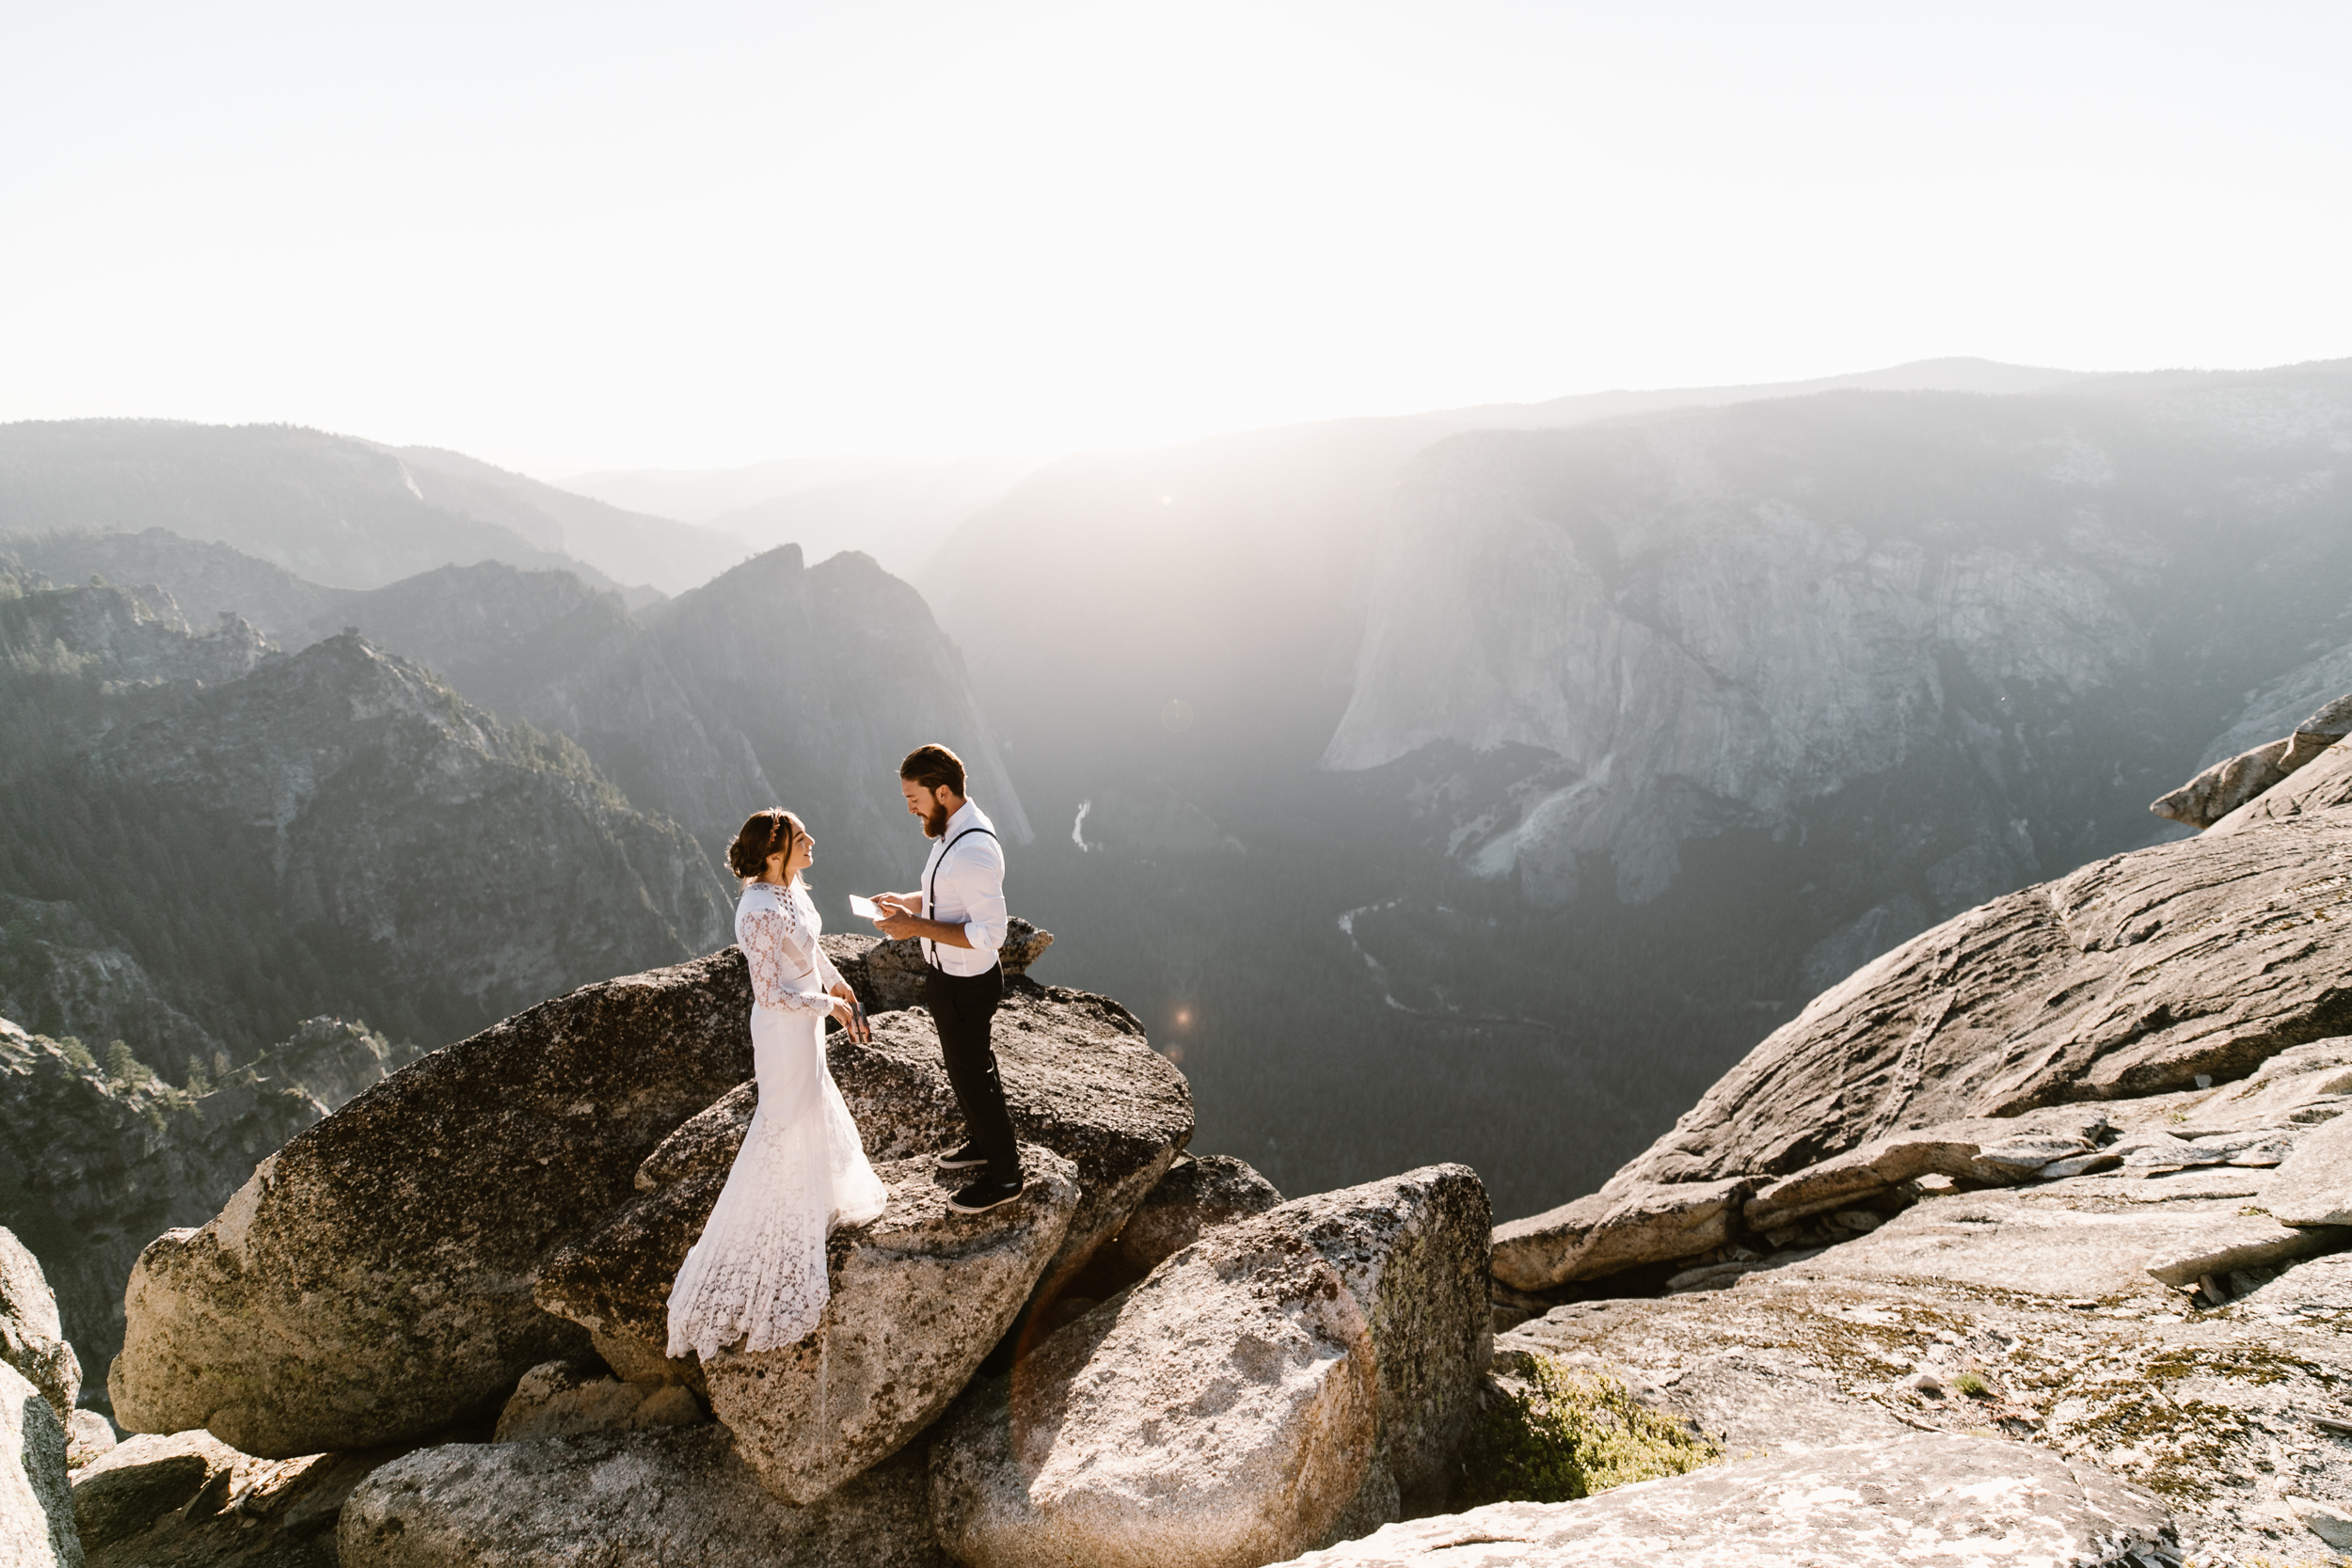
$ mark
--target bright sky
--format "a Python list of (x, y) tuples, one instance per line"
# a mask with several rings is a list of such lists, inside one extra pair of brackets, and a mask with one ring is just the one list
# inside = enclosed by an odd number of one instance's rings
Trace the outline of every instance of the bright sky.
[(641, 5), (0, 2), (0, 420), (115, 414), (283, 421), (455, 448), (543, 475), (626, 466), (707, 467), (836, 451), (1051, 451), (1174, 439), (1216, 429), (1599, 389), (1797, 378), (1952, 353), (2085, 369), (2253, 365), (2351, 355), (2352, 7), (2325, 3), (1573, 3), (883, 0)]

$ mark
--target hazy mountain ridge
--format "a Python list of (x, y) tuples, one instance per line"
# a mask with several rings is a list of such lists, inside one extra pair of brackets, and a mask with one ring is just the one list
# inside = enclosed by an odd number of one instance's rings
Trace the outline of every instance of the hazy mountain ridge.
[(391, 448), (427, 499), (465, 514), (495, 520), (624, 584), (648, 583), (664, 594), (676, 594), (704, 581), (745, 558), (745, 545), (726, 532), (619, 507), (600, 499), (585, 498), (454, 451), (421, 447)]
[(495, 563), (431, 572), (338, 606), (326, 621), (290, 634), (296, 645), (344, 622), (429, 665), (485, 709), (572, 738), (637, 805), (685, 824), (715, 860), (749, 812), (777, 803), (801, 812), (820, 843), (819, 883), (832, 897), (847, 875), (862, 886), (898, 885), (919, 865), (921, 842), (894, 786), (898, 759), (923, 740), (943, 739), (967, 758), (974, 792), (1015, 844), (1031, 836), (1027, 820), (954, 649), (939, 632), (919, 594), (854, 552), (806, 568), (796, 546), (761, 555), (679, 598), (631, 616), (612, 598), (561, 572), (521, 572)]
[[(2002, 398), (1840, 394), (1541, 436), (1458, 436), (1422, 457), (1402, 489), (1349, 708), (1322, 760), (1341, 770), (1378, 767), (1436, 743), (1530, 746), (1552, 758), (1477, 813), (1457, 809), (1448, 851), (1479, 876), (1512, 877), (1538, 902), (1573, 898), (1584, 857), (1607, 857), (1620, 899), (1653, 897), (1677, 871), (1676, 846), (1699, 832), (1791, 823), (1790, 807), (1932, 755), (1982, 774), (1994, 796), (2107, 762), (2119, 785), (2071, 820), (1981, 824), (2020, 845), (2016, 871), (2042, 876), (2147, 835), (2139, 809), (2181, 762), (2106, 730), (2121, 705), (2152, 735), (2214, 733), (2249, 686), (2272, 677), (2343, 612), (2352, 578), (2331, 484), (2275, 483), (2280, 463), (2326, 465), (2352, 431), (2352, 366), (2152, 391)], [(2225, 514), (2237, 546), (2218, 559), (2205, 546)], [(2236, 606), (2260, 602), (2268, 624), (2239, 625)], [(1983, 894), (1932, 906), (1951, 913)]]
[[(675, 586), (688, 586), (742, 553), (731, 540), (685, 524), (632, 515), (456, 454), (427, 449), (393, 449), (364, 440), (286, 425), (212, 426), (169, 420), (122, 419), (0, 424), (0, 534), (139, 532), (158, 526), (189, 540), (221, 543), (328, 588), (373, 588), (444, 563), (498, 560), (524, 567), (567, 567), (607, 589), (646, 579), (624, 575), (652, 564)], [(659, 591), (641, 588), (634, 596), (648, 602)]]
[[(1047, 837), (1026, 860), (1062, 962), (1082, 982), (1123, 996), (1183, 1051), (1212, 1134), (1301, 1190), (1434, 1158), (1470, 1157), (1505, 1207), (1600, 1175), (1817, 988), (1948, 912), (2172, 831), (2145, 813), (2264, 686), (2352, 641), (2337, 468), (2342, 365), (2068, 379), (2025, 393), (1852, 390), (1628, 417), (1561, 431), (1443, 432), (1418, 445), (1377, 421), (1251, 434), (1165, 451), (1069, 461), (1034, 476), (955, 539), (926, 576), (1009, 735), (1026, 799), (1060, 823), (1140, 777), (1173, 789), (1257, 852), (1147, 866)], [(2302, 688), (2352, 689), (2314, 667), (2247, 721), (2272, 738), (2311, 708)]]

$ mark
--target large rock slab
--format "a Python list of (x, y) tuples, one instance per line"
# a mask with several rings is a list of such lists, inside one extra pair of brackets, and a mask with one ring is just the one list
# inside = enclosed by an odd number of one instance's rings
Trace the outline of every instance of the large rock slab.
[(806, 1504), (897, 1451), (948, 1407), (1009, 1326), (1065, 1236), (1080, 1196), (1072, 1164), (1050, 1150), (1023, 1148), (1029, 1186), (1018, 1201), (974, 1217), (945, 1207), (954, 1183), (923, 1157), (880, 1167), (892, 1196), (888, 1211), (870, 1226), (838, 1234), (828, 1250), (834, 1293), (816, 1334), (798, 1344), (755, 1354), (723, 1356), (705, 1367), (714, 1414), (735, 1433), (739, 1451), (769, 1490), (789, 1502)]
[(1378, 1427), (1380, 1388), (1371, 1331), (1356, 1292), (1287, 1218), (1272, 1212), (1213, 1229), (1146, 1279), (1051, 1335), (1009, 1374), (977, 1386), (944, 1425), (932, 1449), (932, 1498), (941, 1544), (966, 1568), (1236, 1568), (1274, 1561), (1322, 1543), (1363, 1490)]
[(81, 1568), (85, 1557), (76, 1530), (67, 1474), (65, 1434), (44, 1394), (8, 1365), (0, 1362), (0, 1562), (30, 1568)]
[[(735, 1432), (742, 1456), (781, 1498), (805, 1504), (894, 1452), (945, 1410), (1007, 1331), (1067, 1232), (1079, 1195), (1073, 1164), (1049, 1150), (1027, 1145), (1023, 1151), (1030, 1182), (1022, 1199), (979, 1215), (956, 1214), (946, 1207), (957, 1180), (938, 1173), (931, 1155), (883, 1163), (876, 1170), (890, 1194), (885, 1212), (868, 1225), (835, 1230), (827, 1246), (831, 1298), (817, 1332), (797, 1345), (754, 1354), (723, 1356), (698, 1369), (716, 1415)], [(617, 1369), (634, 1375), (661, 1369), (669, 1290), (723, 1188), (725, 1171), (699, 1168), (631, 1201), (589, 1237), (556, 1251), (543, 1268), (538, 1297), (547, 1307), (584, 1324)]]
[(137, 1434), (73, 1475), (73, 1508), (90, 1568), (142, 1568), (169, 1562), (179, 1568), (335, 1568), (334, 1527), (342, 1506), (364, 1476), (403, 1450), (390, 1449), (270, 1461), (239, 1452), (199, 1430), (172, 1435)]
[(2287, 778), (2292, 769), (2282, 765), (2293, 745), (2293, 737), (2285, 737), (2250, 750), (2208, 768), (2185, 784), (2151, 803), (2151, 813), (2203, 831)]
[(1904, 1562), (1967, 1564), (1974, 1568), (2137, 1568), (2140, 1562), (2179, 1561), (2171, 1516), (2153, 1495), (2021, 1443), (1911, 1433), (1903, 1436), (1705, 1469), (1562, 1504), (1507, 1503), (1388, 1527), (1370, 1537), (1295, 1559), (1298, 1568), (1882, 1568)]
[(1230, 1156), (1210, 1155), (1180, 1161), (1154, 1185), (1126, 1220), (1117, 1238), (1119, 1262), (1137, 1274), (1146, 1274), (1215, 1226), (1268, 1211), (1284, 1201), (1276, 1186), (1245, 1162)]
[(1539, 1291), (1565, 1281), (1617, 1273), (1645, 1263), (1698, 1255), (1724, 1244), (1739, 1227), (1743, 1202), (1756, 1184), (1752, 1179), (1665, 1184), (1613, 1180), (1600, 1191), (1549, 1212), (1499, 1226), (1492, 1239), (1495, 1277), (1518, 1291)]
[(225, 1498), (241, 1471), (250, 1470), (250, 1459), (205, 1433), (199, 1431), (175, 1434), (133, 1436), (72, 1476), (72, 1506), (81, 1540), (89, 1551), (98, 1552), (143, 1532), (164, 1515), (183, 1511), (217, 1478), (223, 1478), (213, 1489)]
[(748, 975), (732, 949), (694, 962), (584, 987), (421, 1059), (303, 1132), (262, 1164), (210, 1224), (160, 1237), (142, 1256), (127, 1291), (128, 1334), (108, 1380), (118, 1419), (135, 1432), (206, 1427), (245, 1452), (273, 1457), (371, 1447), (422, 1436), (464, 1412), (493, 1408), (529, 1367), (586, 1349), (580, 1328), (541, 1309), (531, 1296), (539, 1260), (554, 1244), (589, 1230), (631, 1196), (635, 1167), (671, 1131), (750, 1073)]
[[(2321, 809), (2286, 823), (2158, 845), (1981, 905), (1866, 965), (1758, 1045), (1667, 1132), (1593, 1196), (1497, 1237), (1502, 1276), (1522, 1290), (1607, 1275), (1640, 1262), (1697, 1255), (1730, 1239), (1729, 1206), (1775, 1181), (1902, 1132), (2073, 1103), (2119, 1101), (2246, 1077), (2285, 1049), (2339, 1035), (2352, 1022), (2352, 884), (2338, 883), (2332, 869), (2352, 848), (2352, 811)], [(2296, 777), (2331, 768), (2338, 746)]]
[(1467, 1166), (1449, 1164), (1284, 1203), (1267, 1216), (1295, 1227), (1337, 1272), (1368, 1323), (1377, 1371), (1375, 1457), (1398, 1493), (1398, 1506), (1407, 1514), (1443, 1505), (1466, 1429), (1477, 1407), (1477, 1388), (1492, 1354), (1492, 1321), (1488, 1285), (1491, 1211), (1484, 1185)]
[(1895, 1133), (1765, 1185), (1744, 1204), (1744, 1219), (1759, 1232), (1861, 1200), (1929, 1172), (1993, 1183), (2013, 1181), (2052, 1163), (2092, 1151), (2109, 1123), (2106, 1113), (2095, 1108), (2069, 1107), (2010, 1118), (1975, 1118)]
[(761, 1487), (722, 1427), (708, 1425), (667, 1433), (562, 1438), (492, 1446), (453, 1446), (421, 1450), (384, 1466), (359, 1486), (342, 1512), (338, 1537), (342, 1568), (951, 1568), (931, 1532), (923, 1455), (918, 1449), (879, 1466), (805, 1508), (781, 1502)]
[[(919, 942), (913, 939), (885, 939), (851, 932), (822, 937), (826, 952), (870, 1012), (923, 1007), (930, 970)], [(999, 951), (999, 964), (1008, 979), (1023, 976), (1054, 942), (1054, 936), (1018, 916), (1008, 920), (1006, 942)]]
[(73, 1348), (64, 1338), (56, 1299), (37, 1259), (10, 1230), (0, 1227), (0, 1359), (33, 1384), (49, 1402), (61, 1427), (70, 1423), (79, 1399), (82, 1373)]
[[(1176, 1067), (1151, 1048), (1140, 1022), (1108, 997), (1015, 980), (996, 1019), (993, 1037), (1016, 1136), (1071, 1160), (1079, 1180), (1079, 1205), (1044, 1280), (1049, 1291), (1079, 1267), (1126, 1223), (1192, 1136), (1194, 1118), (1188, 1085)], [(828, 1061), (871, 1159), (882, 1162), (946, 1151), (965, 1138), (929, 1012), (914, 1008), (875, 1017), (870, 1043), (860, 1044), (836, 1032), (828, 1039)], [(653, 1152), (635, 1180), (644, 1189), (730, 1166), (756, 1107), (756, 1084), (742, 1084)]]
[(2352, 1116), (2339, 1116), (2302, 1136), (2292, 1153), (2263, 1189), (2263, 1203), (2273, 1218), (2285, 1225), (2299, 1227), (2352, 1227)]

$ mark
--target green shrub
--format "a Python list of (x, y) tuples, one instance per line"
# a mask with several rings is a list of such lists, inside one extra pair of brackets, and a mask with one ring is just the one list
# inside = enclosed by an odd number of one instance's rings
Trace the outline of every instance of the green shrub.
[(1963, 1370), (1953, 1379), (1954, 1386), (1962, 1394), (1974, 1398), (1989, 1397), (1990, 1387), (1976, 1372)]
[(1525, 1391), (1506, 1387), (1488, 1401), (1466, 1450), (1464, 1471), (1465, 1506), (1505, 1500), (1553, 1502), (1578, 1499), (1622, 1485), (1687, 1472), (1723, 1460), (1721, 1446), (1677, 1420), (1639, 1403), (1619, 1378), (1604, 1373), (1573, 1370), (1551, 1357), (1528, 1357)]
[(137, 1059), (124, 1040), (117, 1039), (109, 1042), (105, 1062), (105, 1076), (117, 1086), (126, 1088), (146, 1085), (156, 1077), (151, 1069)]

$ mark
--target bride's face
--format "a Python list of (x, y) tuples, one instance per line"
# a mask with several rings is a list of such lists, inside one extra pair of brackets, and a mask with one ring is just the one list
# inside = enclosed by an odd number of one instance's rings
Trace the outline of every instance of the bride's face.
[(789, 881), (803, 872), (814, 862), (814, 838), (804, 832), (793, 832), (791, 841), (782, 865), (783, 879)]

